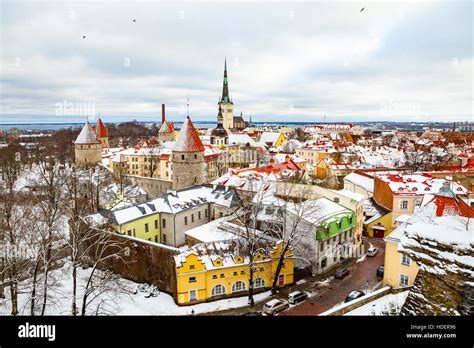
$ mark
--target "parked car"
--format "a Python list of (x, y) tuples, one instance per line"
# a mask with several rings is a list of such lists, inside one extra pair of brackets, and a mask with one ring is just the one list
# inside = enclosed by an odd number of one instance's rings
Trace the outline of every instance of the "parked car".
[(371, 246), (367, 251), (367, 256), (372, 257), (374, 257), (378, 252), (378, 248)]
[(353, 290), (346, 298), (345, 301), (346, 303), (352, 301), (365, 295), (362, 291), (357, 290)]
[(266, 303), (263, 307), (263, 312), (268, 315), (274, 315), (290, 307), (286, 300), (274, 299)]
[(335, 276), (336, 279), (342, 279), (349, 275), (350, 271), (349, 270), (345, 268), (341, 268), (336, 271)]
[(384, 265), (380, 265), (377, 269), (376, 273), (378, 277), (383, 277), (384, 275)]
[(308, 294), (304, 292), (298, 291), (294, 291), (288, 295), (288, 302), (291, 304), (295, 304), (303, 301), (307, 299), (308, 298)]

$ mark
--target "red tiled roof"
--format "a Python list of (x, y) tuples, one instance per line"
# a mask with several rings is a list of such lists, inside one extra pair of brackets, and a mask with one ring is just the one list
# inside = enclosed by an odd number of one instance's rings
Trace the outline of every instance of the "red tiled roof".
[(437, 195), (431, 200), (436, 206), (436, 216), (440, 217), (444, 215), (454, 215), (452, 214), (459, 215), (465, 217), (474, 217), (474, 209), (470, 208), (463, 200), (457, 197), (454, 198)]
[(173, 147), (172, 151), (183, 152), (204, 152), (205, 149), (197, 131), (196, 130), (191, 120), (188, 116), (183, 125), (181, 129), (177, 140)]
[(97, 122), (96, 129), (97, 133), (100, 139), (101, 138), (108, 137), (108, 132), (106, 128), (102, 122), (100, 118), (99, 118)]

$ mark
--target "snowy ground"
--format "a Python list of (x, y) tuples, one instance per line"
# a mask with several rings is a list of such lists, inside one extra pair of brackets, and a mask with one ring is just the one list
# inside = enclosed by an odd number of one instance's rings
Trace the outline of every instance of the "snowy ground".
[[(103, 295), (92, 303), (90, 309), (87, 310), (87, 314), (94, 316), (99, 305), (99, 314), (118, 315), (190, 315), (193, 309), (195, 314), (212, 312), (246, 306), (248, 298), (246, 296), (183, 307), (176, 305), (172, 297), (165, 293), (159, 292), (158, 296), (146, 298), (144, 292), (133, 293), (139, 284), (121, 278), (120, 283), (126, 288), (128, 293), (121, 293), (118, 295), (112, 292)], [(64, 267), (51, 272), (55, 285), (51, 290), (54, 300), (48, 305), (47, 315), (71, 315), (71, 301), (72, 287), (71, 268), (68, 262)], [(28, 289), (25, 288), (24, 293), (19, 294), (19, 308), (20, 314), (29, 315), (28, 293)], [(83, 285), (90, 270), (84, 270), (78, 268), (80, 278), (77, 301), (79, 308), (82, 303)], [(5, 299), (0, 299), (0, 315), (10, 315), (10, 302), (8, 297)], [(268, 291), (254, 296), (256, 302), (261, 301), (267, 298), (272, 294)], [(8, 288), (5, 295), (9, 295)]]
[(382, 297), (376, 300), (366, 304), (356, 309), (345, 314), (346, 315), (355, 315), (353, 316), (362, 315), (386, 315), (386, 311), (387, 312), (393, 311), (392, 315), (398, 315), (398, 314), (408, 295), (409, 291), (405, 291), (397, 294), (389, 294)]

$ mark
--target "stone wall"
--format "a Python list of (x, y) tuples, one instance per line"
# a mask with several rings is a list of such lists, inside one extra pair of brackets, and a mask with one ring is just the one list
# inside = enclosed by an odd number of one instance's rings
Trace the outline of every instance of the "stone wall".
[(116, 261), (110, 263), (105, 267), (112, 270), (124, 278), (139, 283), (146, 283), (158, 286), (159, 290), (171, 294), (176, 300), (176, 293), (177, 289), (176, 278), (175, 264), (173, 256), (179, 253), (178, 249), (128, 236), (112, 233), (110, 242), (113, 243), (117, 241), (120, 243), (120, 250), (126, 249), (123, 258), (124, 262)]
[(153, 178), (128, 175), (133, 185), (137, 185), (147, 192), (148, 198), (152, 199), (157, 197), (163, 194), (167, 193), (168, 190), (172, 189), (173, 183), (171, 180), (166, 180), (157, 178)]

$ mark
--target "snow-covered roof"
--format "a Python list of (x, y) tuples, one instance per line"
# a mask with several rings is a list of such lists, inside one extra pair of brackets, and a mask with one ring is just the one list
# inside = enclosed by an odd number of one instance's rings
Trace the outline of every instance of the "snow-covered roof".
[(161, 126), (159, 130), (159, 133), (172, 133), (172, 128), (169, 122), (165, 120)]
[(374, 191), (374, 179), (375, 178), (353, 172), (345, 176), (343, 180), (351, 183), (362, 188), (367, 191), (373, 193)]
[(248, 144), (253, 147), (257, 147), (259, 146), (248, 134), (244, 133), (230, 133), (228, 136), (228, 144), (230, 145), (235, 144), (244, 145)]
[(76, 139), (75, 144), (95, 144), (100, 143), (92, 126), (88, 121), (84, 126)]
[[(200, 261), (202, 261), (206, 269), (209, 270), (221, 268), (233, 267), (237, 265), (245, 265), (249, 263), (249, 259), (246, 255), (247, 241), (243, 238), (239, 238), (237, 239), (224, 240), (207, 243), (200, 243), (194, 245), (186, 251), (178, 255), (174, 256), (176, 267), (181, 267), (186, 260), (186, 257), (192, 254), (197, 255)], [(267, 240), (261, 240), (259, 243), (259, 247), (263, 256), (263, 260), (258, 262), (266, 261), (269, 260), (270, 254), (280, 242), (275, 242)], [(238, 256), (242, 257), (242, 262), (238, 262), (237, 259)], [(213, 263), (218, 259), (222, 261), (218, 264)]]
[(179, 133), (178, 139), (176, 141), (172, 149), (173, 151), (182, 152), (204, 152), (204, 147), (202, 142), (197, 131), (194, 126), (191, 120), (188, 116), (183, 125)]
[(147, 202), (155, 207), (156, 211), (167, 213), (175, 214), (187, 209), (189, 209), (199, 205), (211, 203), (230, 208), (237, 204), (237, 197), (234, 191), (231, 189), (214, 186), (216, 187), (199, 185), (178, 191), (171, 191), (149, 202)]
[(240, 238), (235, 234), (226, 229), (224, 223), (233, 218), (233, 215), (220, 218), (198, 227), (189, 230), (183, 233), (188, 236), (201, 242), (213, 242), (238, 238)]
[[(342, 214), (347, 214), (352, 212), (351, 210), (346, 208), (339, 204), (334, 202), (329, 199), (325, 197), (323, 197), (313, 200), (308, 200), (304, 202), (300, 203), (303, 207), (291, 203), (287, 204), (288, 211), (301, 217), (306, 221), (313, 225), (318, 225), (324, 221), (326, 221), (332, 217), (336, 217)], [(304, 211), (303, 215), (301, 212)]]
[(272, 146), (274, 146), (278, 140), (281, 134), (282, 133), (270, 132), (263, 132), (260, 137), (259, 142), (267, 143), (271, 143)]
[(375, 174), (381, 180), (388, 183), (391, 190), (396, 194), (414, 194), (419, 195), (436, 194), (447, 184), (449, 185), (451, 190), (457, 195), (464, 195), (468, 192), (466, 188), (455, 182), (448, 182), (446, 179), (436, 178), (431, 175), (426, 173), (416, 174), (400, 174), (398, 173), (394, 174), (388, 173), (390, 174)]

